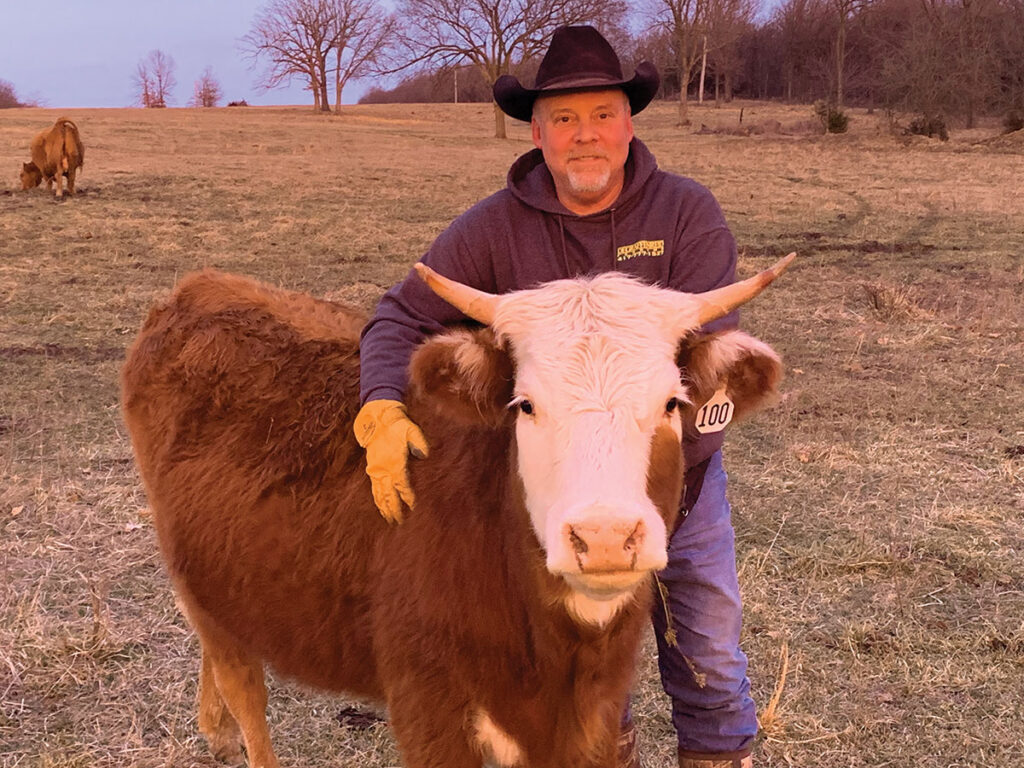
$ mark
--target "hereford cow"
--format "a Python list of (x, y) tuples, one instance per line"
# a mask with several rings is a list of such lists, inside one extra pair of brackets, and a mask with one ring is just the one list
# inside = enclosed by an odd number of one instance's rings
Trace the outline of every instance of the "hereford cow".
[(31, 162), (23, 164), (21, 175), (22, 190), (26, 190), (37, 187), (44, 178), (47, 183), (47, 189), (52, 190), (54, 180), (57, 184), (56, 197), (60, 198), (63, 194), (63, 177), (67, 177), (69, 194), (75, 194), (75, 175), (84, 162), (84, 149), (76, 124), (66, 117), (59, 117), (53, 127), (39, 133), (31, 142)]
[(358, 408), (358, 332), (366, 317), (347, 308), (209, 269), (183, 278), (170, 299), (154, 308), (129, 353), (122, 375), (124, 413), (176, 596), (201, 641), (199, 726), (218, 757), (238, 761), (243, 741), (251, 766), (277, 767), (265, 718), (264, 663), (306, 684), (383, 702), (407, 767), (479, 768), (484, 761), (517, 768), (612, 768), (620, 718), (652, 601), (651, 574), (666, 564), (666, 537), (676, 518), (684, 474), (680, 438), (694, 423), (695, 408), (723, 386), (741, 416), (771, 398), (780, 375), (780, 361), (768, 346), (737, 330), (700, 337), (694, 330), (751, 298), (789, 262), (742, 283), (701, 295), (678, 294), (611, 273), (492, 297), (418, 268), (435, 292), (486, 326), (454, 330), (424, 342), (412, 358), (407, 406), (429, 442), (429, 456), (410, 463), (417, 503), (402, 525), (390, 525), (377, 512), (352, 424)]

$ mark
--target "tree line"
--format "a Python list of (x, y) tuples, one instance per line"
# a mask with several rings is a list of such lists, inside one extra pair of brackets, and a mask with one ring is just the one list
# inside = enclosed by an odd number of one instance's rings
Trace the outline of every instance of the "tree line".
[[(839, 114), (848, 105), (863, 105), (961, 121), (970, 128), (982, 114), (1020, 115), (1024, 104), (1024, 0), (781, 0), (642, 0), (628, 4), (622, 0), (397, 0), (390, 14), (375, 0), (273, 0), (260, 14), (245, 42), (253, 61), (271, 64), (262, 82), (270, 88), (294, 76), (305, 78), (316, 108), (328, 111), (327, 78), (334, 77), (338, 105), (343, 84), (350, 79), (399, 75), (402, 79), (395, 88), (371, 88), (362, 101), (490, 101), (490, 87), (501, 74), (511, 73), (529, 81), (554, 29), (561, 24), (591, 23), (600, 28), (621, 54), (627, 70), (643, 59), (654, 62), (663, 75), (660, 98), (677, 100), (679, 124), (688, 124), (690, 101), (742, 97), (808, 102), (822, 100)], [(495, 136), (505, 136), (504, 117), (495, 104)]]
[[(585, 23), (597, 25), (620, 53), (627, 73), (638, 61), (651, 60), (663, 75), (660, 98), (677, 100), (679, 124), (688, 124), (690, 101), (742, 97), (807, 102), (821, 100), (840, 117), (845, 106), (854, 104), (915, 113), (925, 118), (958, 119), (971, 128), (979, 116), (997, 114), (1020, 121), (1024, 96), (1024, 0), (780, 0), (584, 0), (395, 0), (390, 11), (378, 0), (268, 0), (239, 44), (265, 89), (281, 87), (298, 78), (310, 93), (315, 110), (339, 109), (344, 88), (353, 80), (375, 78), (397, 86), (371, 88), (362, 101), (490, 101), (490, 88), (501, 74), (511, 73), (529, 82), (556, 26)], [(159, 50), (140, 62), (133, 80), (140, 105), (165, 106), (175, 85), (173, 59)], [(191, 105), (215, 106), (221, 97), (220, 87), (209, 67), (194, 83)], [(505, 116), (494, 104), (495, 136), (505, 136)]]

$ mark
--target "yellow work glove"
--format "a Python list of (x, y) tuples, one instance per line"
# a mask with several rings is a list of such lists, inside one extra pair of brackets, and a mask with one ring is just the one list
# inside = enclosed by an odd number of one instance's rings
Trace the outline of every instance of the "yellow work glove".
[(408, 480), (407, 461), (410, 451), (419, 459), (428, 455), (428, 446), (420, 429), (408, 417), (405, 407), (401, 402), (393, 400), (374, 400), (366, 403), (359, 412), (354, 422), (354, 430), (357, 441), (366, 450), (367, 462), (367, 473), (371, 480), (372, 490), (375, 503), (383, 517), (390, 522), (401, 522), (403, 514), (400, 499), (412, 508), (416, 500)]

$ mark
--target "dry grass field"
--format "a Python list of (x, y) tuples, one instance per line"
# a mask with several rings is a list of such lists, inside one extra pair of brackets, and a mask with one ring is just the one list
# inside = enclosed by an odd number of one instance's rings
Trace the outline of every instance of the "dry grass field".
[[(758, 765), (808, 768), (1021, 766), (1024, 751), (1024, 141), (1015, 135), (992, 141), (996, 127), (954, 132), (950, 142), (894, 139), (881, 116), (853, 110), (850, 134), (838, 136), (696, 132), (753, 123), (774, 118), (785, 127), (808, 119), (811, 108), (738, 104), (694, 108), (694, 128), (675, 128), (673, 105), (654, 105), (635, 122), (665, 168), (695, 177), (716, 193), (738, 238), (744, 276), (793, 249), (801, 257), (786, 275), (744, 311), (744, 327), (773, 344), (785, 357), (784, 400), (773, 410), (731, 431), (727, 444), (752, 683), (762, 714)], [(195, 727), (197, 643), (174, 605), (118, 408), (118, 367), (150, 304), (188, 270), (209, 265), (367, 307), (407, 270), (449, 220), (503, 182), (509, 162), (530, 146), (527, 128), (514, 125), (509, 141), (493, 140), (490, 107), (478, 105), (347, 106), (341, 116), (317, 116), (304, 109), (71, 110), (87, 148), (77, 197), (58, 203), (41, 189), (22, 194), (17, 175), (32, 135), (54, 121), (55, 110), (0, 110), (0, 768), (86, 768), (214, 765)], [(272, 678), (269, 715), (285, 766), (399, 766), (399, 757), (385, 725), (338, 715), (349, 703)], [(673, 765), (673, 737), (649, 642), (640, 666), (635, 708), (649, 767)], [(776, 704), (769, 708), (785, 655), (789, 669)]]

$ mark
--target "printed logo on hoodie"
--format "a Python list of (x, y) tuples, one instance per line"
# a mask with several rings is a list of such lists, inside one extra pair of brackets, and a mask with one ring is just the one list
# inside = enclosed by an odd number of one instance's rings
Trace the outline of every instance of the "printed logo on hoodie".
[(664, 255), (664, 240), (641, 240), (629, 245), (620, 246), (617, 250), (616, 261), (619, 262), (625, 261), (639, 257), (656, 257)]

